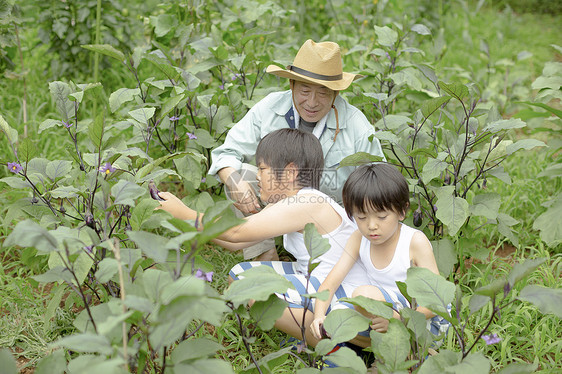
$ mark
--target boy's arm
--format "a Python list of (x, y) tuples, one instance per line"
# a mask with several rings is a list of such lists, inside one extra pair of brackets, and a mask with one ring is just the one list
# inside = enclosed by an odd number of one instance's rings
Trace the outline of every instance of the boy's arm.
[[(216, 239), (231, 243), (240, 243), (257, 242), (285, 234), (302, 230), (307, 223), (315, 223), (323, 204), (294, 201), (284, 199), (275, 204), (271, 204), (259, 212), (255, 214), (245, 218), (245, 222), (227, 230)], [(161, 202), (159, 209), (163, 209), (171, 214), (176, 218), (187, 220), (195, 220), (197, 216), (197, 212), (187, 206), (178, 198), (174, 195), (168, 192), (160, 192), (159, 195), (166, 200)], [(199, 220), (201, 221), (203, 214), (199, 212)], [(202, 229), (201, 223), (198, 229)]]
[[(411, 259), (414, 266), (427, 268), (435, 274), (440, 275), (431, 244), (427, 237), (421, 232), (416, 232), (412, 238), (410, 245), (410, 249)], [(424, 314), (427, 319), (431, 318), (436, 315), (425, 307), (419, 307), (415, 310)]]
[(326, 316), (326, 312), (334, 295), (335, 291), (340, 285), (343, 280), (347, 275), (355, 263), (359, 256), (359, 250), (362, 237), (361, 233), (357, 230), (349, 238), (341, 257), (323, 282), (318, 291), (329, 290), (330, 294), (326, 301), (318, 299), (316, 300), (314, 310), (314, 319), (310, 327), (313, 335), (318, 339), (322, 339), (321, 326)]
[(247, 242), (242, 242), (234, 243), (236, 242), (231, 242), (219, 239), (213, 239), (212, 241), (216, 244), (232, 252), (236, 252), (239, 251), (256, 244), (260, 242), (261, 241)]

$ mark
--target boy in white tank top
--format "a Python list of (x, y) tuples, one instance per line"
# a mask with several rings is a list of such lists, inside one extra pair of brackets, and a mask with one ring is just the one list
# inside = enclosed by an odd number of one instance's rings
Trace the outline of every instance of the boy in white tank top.
[[(406, 179), (394, 166), (387, 164), (368, 164), (360, 167), (352, 173), (343, 188), (343, 200), (345, 209), (349, 217), (355, 220), (358, 230), (351, 236), (341, 257), (318, 290), (330, 290), (330, 297), (355, 263), (360, 261), (365, 267), (368, 274), (368, 283), (355, 289), (353, 296), (363, 296), (377, 300), (391, 302), (394, 306), (394, 318), (401, 319), (397, 311), (409, 304), (396, 286), (396, 281), (405, 281), (407, 269), (412, 266), (425, 267), (437, 275), (439, 272), (430, 242), (423, 232), (405, 225), (401, 222), (404, 218), (409, 207), (409, 189)], [(329, 305), (326, 301), (317, 300), (314, 312), (314, 319), (311, 325), (312, 334), (320, 340), (322, 327)], [(436, 335), (448, 327), (448, 322), (422, 306), (415, 309), (424, 314), (429, 321), (428, 328)], [(371, 329), (380, 332), (386, 332), (389, 324), (387, 319), (368, 313), (360, 307), (355, 308), (371, 320)], [(352, 342), (363, 347), (370, 346), (370, 339), (360, 334)]]

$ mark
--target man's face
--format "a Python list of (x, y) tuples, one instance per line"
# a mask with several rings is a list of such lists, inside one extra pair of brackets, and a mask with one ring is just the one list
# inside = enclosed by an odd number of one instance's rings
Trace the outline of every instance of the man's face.
[(330, 110), (336, 94), (337, 92), (320, 85), (296, 81), (292, 81), (291, 87), (293, 91), (295, 104), (297, 110), (301, 118), (308, 122), (317, 122), (325, 116)]

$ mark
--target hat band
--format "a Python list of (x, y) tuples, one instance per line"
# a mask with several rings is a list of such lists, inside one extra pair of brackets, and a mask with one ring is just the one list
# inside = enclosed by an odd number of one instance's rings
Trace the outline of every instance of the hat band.
[(327, 81), (337, 81), (342, 79), (343, 75), (344, 74), (332, 75), (325, 75), (319, 74), (312, 72), (296, 67), (292, 65), (288, 65), (288, 69), (298, 74), (300, 74), (306, 76), (310, 78), (322, 80)]

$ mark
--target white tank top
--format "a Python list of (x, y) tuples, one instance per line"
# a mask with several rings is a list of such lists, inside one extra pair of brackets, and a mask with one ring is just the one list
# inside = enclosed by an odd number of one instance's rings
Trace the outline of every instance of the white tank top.
[(411, 267), (410, 256), (410, 244), (413, 236), (418, 230), (401, 223), (400, 236), (391, 262), (384, 269), (377, 269), (373, 264), (371, 257), (370, 241), (363, 236), (360, 247), (360, 259), (368, 274), (369, 284), (377, 286), (386, 290), (391, 290), (399, 294), (400, 292), (395, 282), (398, 281), (406, 281), (407, 269)]
[[(319, 262), (321, 263), (313, 270), (312, 275), (323, 281), (341, 256), (351, 234), (357, 230), (356, 226), (348, 217), (343, 207), (321, 191), (310, 188), (303, 188), (297, 194), (297, 196), (301, 194), (315, 194), (321, 199), (330, 204), (333, 209), (339, 214), (342, 219), (340, 226), (331, 232), (321, 236), (328, 239), (331, 247), (327, 252), (313, 261), (314, 263)], [(303, 234), (298, 232), (295, 232), (283, 235), (284, 248), (294, 256), (297, 262), (297, 272), (306, 274), (308, 270), (308, 262), (310, 257), (306, 248)], [(356, 287), (367, 283), (367, 274), (365, 269), (358, 260), (343, 281), (352, 286)]]

